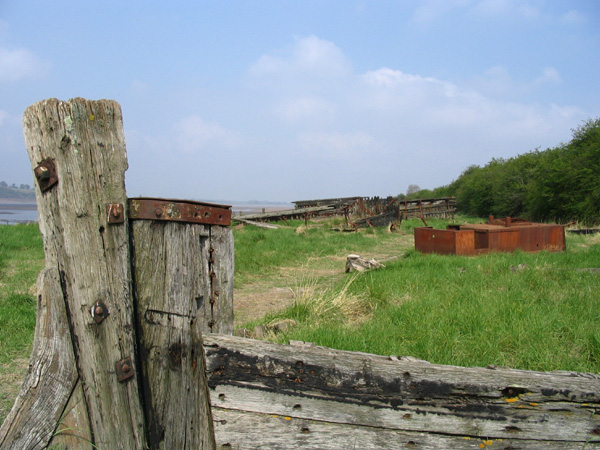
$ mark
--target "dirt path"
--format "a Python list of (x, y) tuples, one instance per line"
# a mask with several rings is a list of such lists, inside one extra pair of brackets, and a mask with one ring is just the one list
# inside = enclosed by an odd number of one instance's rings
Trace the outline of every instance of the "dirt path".
[[(347, 253), (338, 255), (319, 257), (313, 257), (296, 267), (287, 267), (279, 268), (275, 273), (259, 279), (254, 283), (244, 285), (234, 291), (235, 324), (236, 328), (247, 322), (258, 319), (269, 313), (283, 309), (293, 304), (295, 298), (309, 289), (325, 288), (331, 285), (344, 276)], [(400, 256), (413, 246), (413, 236), (399, 233), (375, 246), (368, 252), (360, 255), (380, 261)]]

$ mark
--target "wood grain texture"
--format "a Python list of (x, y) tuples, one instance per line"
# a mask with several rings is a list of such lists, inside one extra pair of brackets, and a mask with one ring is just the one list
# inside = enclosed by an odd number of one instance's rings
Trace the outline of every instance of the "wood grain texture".
[(38, 310), (34, 344), (30, 360), (29, 370), (13, 407), (0, 429), (0, 450), (40, 449), (46, 447), (60, 421), (64, 409), (77, 381), (77, 374), (59, 274), (57, 268), (47, 268), (41, 272), (38, 278)]
[(234, 311), (233, 307), (234, 277), (234, 242), (232, 230), (228, 227), (212, 226), (210, 229), (210, 248), (212, 248), (212, 261), (209, 260), (211, 270), (215, 275), (212, 280), (212, 286), (213, 302), (211, 308), (211, 315), (212, 325), (209, 332), (233, 335), (234, 331)]
[(87, 450), (96, 450), (92, 444), (92, 438), (83, 391), (81, 383), (77, 383), (74, 390), (53, 434), (52, 438), (48, 444), (48, 448), (54, 450), (66, 450), (70, 449)]
[[(77, 369), (89, 418), (92, 441), (97, 447), (128, 450), (145, 448), (144, 419), (136, 376), (121, 384), (115, 374), (115, 362), (127, 357), (135, 357), (128, 223), (109, 224), (105, 205), (113, 203), (126, 204), (124, 173), (127, 167), (121, 108), (116, 102), (108, 100), (92, 101), (76, 98), (67, 102), (51, 99), (36, 103), (25, 110), (23, 121), (25, 141), (33, 169), (46, 159), (54, 160), (59, 182), (47, 192), (36, 189), (40, 227), (43, 236), (47, 267), (56, 269), (60, 273), (63, 294)], [(100, 325), (94, 322), (90, 310), (97, 300), (104, 301), (111, 313)]]
[(140, 341), (145, 405), (149, 428), (149, 448), (182, 449), (214, 449), (214, 436), (206, 377), (202, 338), (202, 332), (210, 329), (209, 324), (211, 317), (211, 279), (209, 271), (210, 245), (209, 227), (196, 224), (144, 220), (132, 222), (134, 249), (135, 284), (137, 295), (138, 325)]
[(582, 450), (583, 446), (581, 442), (568, 442), (543, 440), (493, 439), (485, 437), (478, 437), (451, 435), (406, 431), (366, 426), (360, 426), (260, 413), (215, 408), (213, 410), (219, 450), (291, 450), (295, 449), (310, 450), (475, 450), (483, 449), (496, 450)]
[[(215, 410), (216, 436), (218, 445), (230, 441), (231, 427), (219, 427), (217, 408), (233, 412), (248, 412), (344, 426), (344, 433), (350, 437), (367, 427), (384, 430), (489, 440), (503, 439), (522, 443), (500, 448), (530, 448), (529, 442), (550, 442), (546, 448), (579, 448), (588, 441), (597, 441), (600, 433), (600, 375), (563, 372), (544, 373), (502, 368), (470, 368), (436, 365), (416, 360), (340, 351), (318, 347), (285, 346), (236, 337), (209, 335), (205, 339), (212, 405)], [(255, 443), (238, 441), (241, 449), (254, 448)], [(290, 440), (288, 448), (300, 448), (301, 440)], [(325, 435), (310, 438), (323, 443), (330, 441)], [(275, 446), (265, 444), (264, 448), (284, 448)], [(320, 447), (316, 444), (313, 448), (342, 448), (346, 447)], [(276, 439), (264, 432), (265, 439)]]

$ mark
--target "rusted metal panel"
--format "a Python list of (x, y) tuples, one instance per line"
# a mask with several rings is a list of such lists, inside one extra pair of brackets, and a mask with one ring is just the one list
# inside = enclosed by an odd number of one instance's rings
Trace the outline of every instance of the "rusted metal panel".
[(532, 252), (544, 250), (551, 251), (563, 251), (566, 249), (564, 227), (560, 225), (538, 225), (540, 226), (520, 227), (519, 230), (519, 247), (525, 251)]
[[(545, 251), (562, 251), (566, 250), (564, 226), (547, 224), (532, 223), (520, 218), (513, 218), (495, 219), (491, 216), (487, 224), (449, 225), (447, 230), (435, 230), (431, 228), (415, 228), (415, 248), (424, 253), (457, 254), (479, 254), (491, 252), (510, 252), (520, 249), (528, 252)], [(468, 231), (474, 233), (472, 240), (459, 234)]]
[(434, 229), (431, 227), (419, 227), (414, 229), (415, 239), (415, 246), (416, 250), (426, 253), (470, 255), (474, 253), (474, 231), (470, 230), (455, 230), (449, 229), (445, 230), (441, 229)]
[(227, 226), (231, 225), (231, 206), (214, 204), (202, 202), (163, 199), (159, 198), (141, 198), (128, 198), (129, 219), (134, 220), (158, 220)]

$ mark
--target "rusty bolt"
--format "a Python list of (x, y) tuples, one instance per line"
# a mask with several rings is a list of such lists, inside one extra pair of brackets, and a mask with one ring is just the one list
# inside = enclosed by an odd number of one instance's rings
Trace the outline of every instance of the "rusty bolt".
[(121, 366), (121, 367), (122, 372), (124, 373), (128, 373), (131, 369), (131, 367), (127, 364), (126, 363)]
[(45, 181), (49, 180), (50, 176), (50, 172), (48, 168), (44, 166), (38, 166), (34, 171), (35, 174), (39, 181)]
[(112, 214), (114, 218), (119, 218), (121, 214), (120, 210), (117, 208), (112, 208)]
[(158, 217), (162, 216), (163, 212), (162, 209), (158, 208), (155, 211), (155, 215)]
[(91, 308), (90, 312), (95, 322), (99, 324), (109, 315), (109, 311), (106, 305), (100, 299)]

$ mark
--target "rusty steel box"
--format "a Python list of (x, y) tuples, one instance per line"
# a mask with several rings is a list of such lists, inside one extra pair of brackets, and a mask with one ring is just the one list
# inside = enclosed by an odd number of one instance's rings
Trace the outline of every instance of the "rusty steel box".
[(434, 229), (430, 227), (420, 227), (414, 229), (415, 249), (423, 253), (453, 254), (460, 255), (473, 255), (494, 252), (511, 252), (518, 249), (529, 252), (544, 251), (562, 251), (566, 250), (564, 225), (533, 223), (520, 218), (511, 218), (495, 219), (491, 215), (487, 223), (480, 224), (448, 225), (447, 229)]

